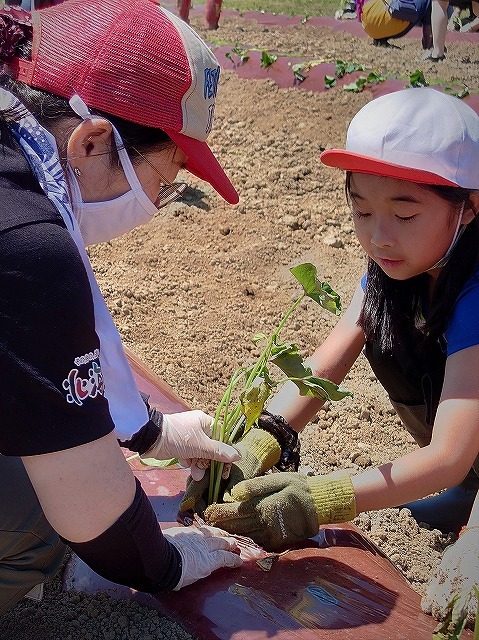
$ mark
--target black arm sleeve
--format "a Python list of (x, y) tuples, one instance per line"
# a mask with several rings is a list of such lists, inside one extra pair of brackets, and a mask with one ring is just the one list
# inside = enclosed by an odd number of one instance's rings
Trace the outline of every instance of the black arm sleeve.
[(181, 577), (182, 567), (180, 552), (163, 535), (152, 507), (139, 481), (135, 479), (137, 484), (134, 500), (130, 506), (110, 528), (93, 540), (82, 543), (75, 543), (65, 540), (75, 553), (97, 573), (110, 581), (126, 585), (140, 591), (152, 593), (171, 591), (178, 583)]
[(163, 423), (163, 414), (149, 404), (149, 395), (139, 392), (148, 410), (149, 420), (144, 426), (129, 439), (125, 441), (119, 440), (120, 445), (127, 448), (132, 451), (137, 452), (142, 455), (152, 447), (158, 439), (162, 433)]

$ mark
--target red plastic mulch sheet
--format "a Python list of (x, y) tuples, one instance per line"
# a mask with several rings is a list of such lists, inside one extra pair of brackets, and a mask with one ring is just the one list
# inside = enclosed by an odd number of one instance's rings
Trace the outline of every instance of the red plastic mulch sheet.
[[(158, 610), (177, 621), (192, 635), (203, 640), (315, 640), (340, 638), (344, 640), (430, 640), (437, 622), (421, 612), (419, 596), (379, 549), (355, 525), (324, 526), (316, 537), (281, 554), (269, 554), (255, 545), (242, 544), (242, 556), (245, 561), (242, 568), (218, 570), (210, 576), (179, 591), (160, 596), (145, 594), (104, 580), (74, 555), (66, 566), (63, 579), (65, 589), (92, 594), (101, 591), (121, 599), (133, 600)], [(179, 504), (189, 472), (179, 468), (159, 469), (146, 467), (134, 458), (130, 463), (149, 498), (163, 528), (175, 526)], [(170, 387), (147, 369), (132, 352), (127, 353), (140, 389), (150, 395), (150, 402), (165, 412), (182, 411), (187, 406)], [(472, 633), (466, 632), (462, 638), (472, 638)]]

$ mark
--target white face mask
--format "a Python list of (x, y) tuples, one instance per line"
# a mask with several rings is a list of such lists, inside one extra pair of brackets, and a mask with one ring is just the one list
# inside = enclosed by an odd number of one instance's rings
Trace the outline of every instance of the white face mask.
[[(73, 212), (78, 222), (85, 246), (110, 240), (123, 234), (142, 224), (148, 223), (159, 210), (145, 193), (137, 176), (127, 152), (124, 148), (120, 134), (115, 127), (111, 124), (121, 165), (131, 190), (119, 197), (108, 201), (87, 203), (83, 202), (79, 185), (73, 170), (68, 163), (68, 180), (71, 192)], [(72, 107), (83, 118), (91, 117), (86, 106), (79, 104), (77, 100)]]

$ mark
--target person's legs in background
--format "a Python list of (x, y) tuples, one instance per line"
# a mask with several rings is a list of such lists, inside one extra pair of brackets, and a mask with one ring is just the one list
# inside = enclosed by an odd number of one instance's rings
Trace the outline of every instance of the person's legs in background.
[(479, 2), (474, 0), (471, 3), (470, 16), (470, 20), (466, 23), (461, 26), (460, 29), (461, 32), (479, 32)]
[[(206, 0), (205, 13), (205, 17), (204, 21), (206, 29), (213, 30), (217, 30), (221, 11), (222, 4), (222, 0)], [(177, 0), (177, 8), (179, 17), (189, 25), (189, 14), (191, 6), (191, 0)]]
[(188, 24), (189, 24), (189, 15), (191, 4), (191, 0), (177, 0), (177, 8), (179, 16), (182, 20)]
[(433, 40), (433, 47), (430, 55), (430, 59), (435, 61), (444, 59), (445, 55), (445, 44), (447, 29), (449, 0), (432, 0), (431, 17)]
[(8, 611), (35, 586), (54, 576), (60, 567), (64, 557), (66, 548), (47, 521), (22, 463), (19, 458), (0, 456), (0, 615)]
[(205, 15), (205, 25), (206, 29), (213, 30), (217, 29), (219, 25), (219, 20), (221, 12), (222, 0), (206, 0)]

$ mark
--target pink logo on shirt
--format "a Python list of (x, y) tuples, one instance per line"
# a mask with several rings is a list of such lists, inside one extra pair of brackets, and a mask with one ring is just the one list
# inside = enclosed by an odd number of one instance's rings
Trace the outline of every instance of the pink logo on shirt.
[(63, 382), (63, 388), (67, 391), (66, 398), (68, 403), (82, 406), (84, 402), (87, 398), (94, 398), (99, 394), (104, 395), (105, 387), (100, 365), (97, 361), (92, 361), (91, 366), (88, 370), (88, 378), (81, 377), (79, 370), (75, 368), (71, 369), (67, 377)]

